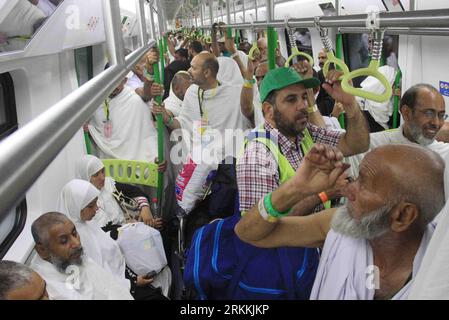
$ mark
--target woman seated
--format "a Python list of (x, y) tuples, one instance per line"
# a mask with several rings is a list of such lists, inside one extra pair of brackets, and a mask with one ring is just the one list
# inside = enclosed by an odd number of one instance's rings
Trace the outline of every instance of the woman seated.
[[(134, 218), (145, 223), (146, 225), (162, 230), (162, 218), (154, 218), (149, 206), (149, 202), (147, 196), (137, 187), (131, 185), (119, 183), (110, 177), (105, 177), (105, 170), (103, 162), (95, 156), (89, 155), (85, 155), (76, 162), (75, 169), (76, 178), (91, 182), (100, 192), (97, 203), (98, 207), (98, 211), (94, 219), (101, 228), (105, 231), (111, 231), (114, 238), (114, 231), (127, 222), (132, 222)], [(128, 211), (124, 207), (124, 203), (120, 200), (120, 193), (127, 198), (131, 198), (136, 201), (138, 213), (137, 217), (126, 217)], [(164, 170), (164, 165), (160, 165), (158, 170)]]
[[(171, 282), (171, 274), (170, 270), (167, 266), (153, 278), (146, 275), (137, 275), (131, 269), (126, 266), (124, 256), (118, 244), (105, 233), (101, 229), (93, 219), (97, 211), (97, 200), (100, 193), (91, 183), (78, 179), (74, 179), (64, 186), (60, 194), (58, 201), (58, 211), (69, 217), (73, 222), (79, 235), (84, 253), (91, 258), (106, 270), (113, 274), (122, 285), (128, 288), (135, 299), (140, 300), (165, 299), (162, 292), (167, 296)], [(154, 288), (159, 286), (161, 289)]]

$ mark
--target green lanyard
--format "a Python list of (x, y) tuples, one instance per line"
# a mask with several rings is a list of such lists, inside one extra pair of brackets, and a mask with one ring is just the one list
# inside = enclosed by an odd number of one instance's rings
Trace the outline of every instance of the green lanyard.
[(104, 102), (103, 107), (104, 112), (106, 120), (107, 121), (111, 120), (110, 119), (110, 116), (109, 101), (107, 98)]

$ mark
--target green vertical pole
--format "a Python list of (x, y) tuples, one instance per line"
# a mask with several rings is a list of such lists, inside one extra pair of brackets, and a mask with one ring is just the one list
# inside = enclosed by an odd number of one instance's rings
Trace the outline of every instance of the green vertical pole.
[[(336, 57), (343, 60), (343, 45), (342, 34), (337, 34), (336, 41)], [(345, 122), (344, 113), (342, 113), (341, 115), (340, 113), (339, 120), (338, 118), (341, 128), (345, 129)], [(338, 67), (337, 65), (337, 69), (340, 70)]]
[(162, 38), (159, 42), (160, 60), (160, 80), (160, 84), (164, 85), (164, 78), (165, 62), (165, 58), (164, 43)]
[(393, 128), (397, 128), (398, 127), (399, 109), (400, 98), (401, 98), (398, 94), (397, 96), (397, 91), (398, 89), (399, 91), (402, 74), (400, 69), (399, 68), (396, 74), (394, 85), (394, 90), (393, 109)]
[[(157, 124), (158, 138), (158, 157), (159, 163), (164, 162), (164, 125), (162, 115), (158, 114), (156, 117)], [(161, 71), (160, 71), (158, 62), (153, 65), (154, 72), (155, 82), (159, 84), (163, 84), (163, 77), (164, 65), (163, 58), (164, 54), (163, 47), (163, 42), (162, 39), (159, 43), (161, 62)], [(157, 187), (157, 196), (158, 206), (159, 212), (154, 213), (157, 217), (161, 217), (161, 210), (163, 191), (164, 180), (164, 176), (163, 172), (158, 172)], [(162, 104), (162, 96), (156, 96), (155, 99), (158, 104)]]
[(235, 32), (235, 45), (238, 46), (240, 42), (240, 33), (238, 29), (236, 29)]
[(276, 60), (275, 62), (276, 56), (276, 46), (277, 48), (276, 34), (275, 30), (273, 27), (269, 26), (267, 29), (268, 54), (268, 58), (269, 70), (272, 70), (276, 68)]
[(163, 41), (164, 55), (167, 51), (168, 52), (167, 36), (165, 36), (163, 37)]

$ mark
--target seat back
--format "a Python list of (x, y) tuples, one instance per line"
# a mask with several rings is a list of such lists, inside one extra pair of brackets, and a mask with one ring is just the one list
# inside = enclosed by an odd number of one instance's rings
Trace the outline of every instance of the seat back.
[(105, 175), (111, 177), (116, 181), (120, 183), (135, 184), (144, 185), (152, 187), (157, 187), (158, 165), (154, 163), (150, 163), (146, 162), (131, 160), (113, 159), (102, 159), (105, 167)]

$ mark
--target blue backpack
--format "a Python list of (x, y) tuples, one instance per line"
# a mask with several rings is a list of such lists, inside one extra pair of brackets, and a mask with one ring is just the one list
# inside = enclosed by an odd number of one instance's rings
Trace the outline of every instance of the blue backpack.
[(192, 289), (200, 300), (223, 300), (234, 299), (241, 300), (252, 299), (256, 300), (297, 299), (308, 299), (313, 285), (319, 261), (318, 249), (284, 247), (271, 249), (255, 247), (240, 240), (234, 233), (234, 228), (240, 217), (236, 214), (230, 217), (215, 221), (198, 229), (194, 234), (187, 258), (184, 274), (184, 281), (187, 289)]

